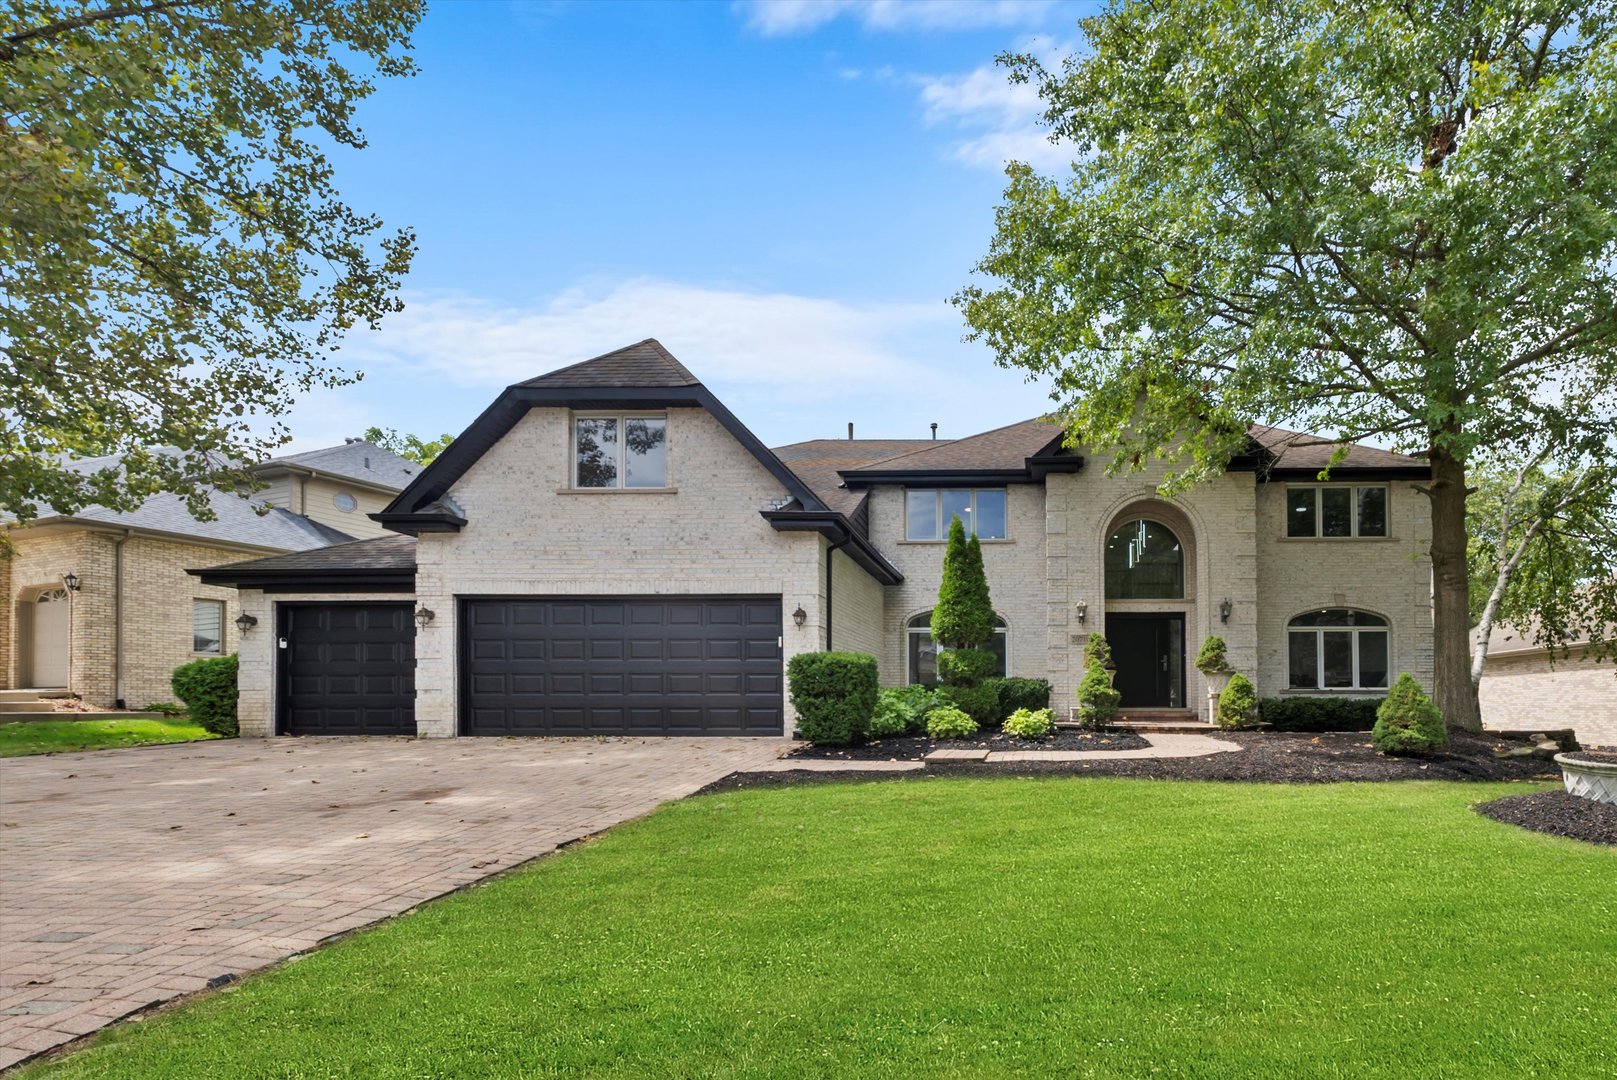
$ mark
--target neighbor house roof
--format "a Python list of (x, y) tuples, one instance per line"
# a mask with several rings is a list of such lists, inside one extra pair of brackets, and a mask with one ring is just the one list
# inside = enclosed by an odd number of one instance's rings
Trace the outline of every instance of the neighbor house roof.
[(862, 496), (843, 487), (840, 472), (907, 454), (922, 448), (941, 445), (938, 441), (927, 439), (818, 439), (774, 448), (774, 453), (830, 507), (849, 514), (858, 508)]
[(273, 591), (357, 588), (366, 591), (407, 591), (413, 588), (416, 560), (416, 540), (410, 536), (394, 535), (337, 544), (313, 550), (295, 552), (186, 571), (206, 584), (263, 589)]
[(422, 471), (422, 465), (362, 439), (351, 439), (341, 445), (277, 457), (255, 466), (254, 472), (271, 473), (290, 467), (310, 470), (396, 491), (403, 489)]

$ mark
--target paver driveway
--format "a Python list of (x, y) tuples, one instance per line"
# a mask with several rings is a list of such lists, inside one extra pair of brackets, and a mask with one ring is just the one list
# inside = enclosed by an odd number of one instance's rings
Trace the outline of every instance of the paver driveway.
[(0, 761), (0, 1069), (145, 1007), (262, 966), (491, 874), (690, 793), (722, 775), (770, 761), (788, 744), (782, 739), (519, 739), (251, 739)]

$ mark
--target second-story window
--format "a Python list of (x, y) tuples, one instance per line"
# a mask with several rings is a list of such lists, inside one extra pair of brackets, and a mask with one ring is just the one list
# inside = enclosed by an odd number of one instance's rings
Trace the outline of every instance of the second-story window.
[(584, 489), (660, 489), (668, 486), (667, 459), (667, 421), (664, 415), (582, 415), (575, 417), (573, 437), (573, 487)]
[(951, 520), (959, 516), (968, 535), (974, 532), (981, 539), (1005, 539), (1007, 535), (1006, 490), (1002, 488), (990, 489), (911, 489), (906, 491), (906, 540), (947, 540)]
[(1287, 485), (1286, 536), (1296, 538), (1321, 537), (1328, 538), (1383, 537), (1388, 536), (1388, 489), (1386, 485)]

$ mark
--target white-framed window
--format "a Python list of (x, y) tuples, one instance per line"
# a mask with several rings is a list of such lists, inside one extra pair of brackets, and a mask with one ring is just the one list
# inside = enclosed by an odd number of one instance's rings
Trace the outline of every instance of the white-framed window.
[(225, 603), (219, 600), (193, 599), (193, 652), (218, 655), (223, 653), (223, 631), (225, 611)]
[(333, 503), (336, 509), (345, 513), (350, 513), (356, 510), (358, 506), (358, 502), (355, 496), (345, 491), (339, 491), (333, 495)]
[[(937, 684), (937, 656), (941, 648), (931, 637), (931, 611), (915, 615), (908, 621), (905, 633), (907, 683), (918, 683), (930, 686)], [(996, 616), (993, 638), (982, 647), (997, 654), (997, 663), (994, 675), (1004, 677), (1008, 672), (1008, 631), (1004, 619)]]
[(1306, 613), (1293, 618), (1288, 625), (1288, 686), (1293, 689), (1386, 689), (1389, 685), (1390, 663), (1390, 633), (1388, 621), (1381, 616), (1353, 609), (1335, 608)]
[(668, 487), (666, 414), (578, 414), (574, 417), (572, 438), (573, 486), (580, 489), (658, 489)]
[(1389, 488), (1384, 484), (1360, 485), (1343, 484), (1297, 485), (1288, 484), (1286, 488), (1286, 536), (1296, 538), (1333, 538), (1386, 537), (1388, 533)]
[(982, 489), (906, 489), (906, 540), (938, 541), (947, 539), (952, 519), (959, 516), (968, 535), (973, 533), (983, 540), (1007, 538), (1007, 497), (1005, 488)]

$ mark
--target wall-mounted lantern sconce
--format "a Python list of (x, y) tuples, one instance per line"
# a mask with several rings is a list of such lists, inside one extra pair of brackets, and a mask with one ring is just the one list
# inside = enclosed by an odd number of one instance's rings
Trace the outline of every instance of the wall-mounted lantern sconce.
[(78, 576), (71, 571), (62, 575), (62, 580), (67, 590), (71, 592), (77, 592), (80, 588), (80, 580)]
[(1083, 600), (1079, 600), (1076, 604), (1076, 615), (1080, 624), (1085, 624), (1087, 615), (1087, 602)]
[(435, 618), (435, 612), (421, 605), (414, 613), (414, 618), (419, 631), (424, 630)]
[(1231, 600), (1227, 598), (1221, 602), (1219, 609), (1221, 621), (1227, 625), (1233, 612), (1233, 604)]
[(245, 636), (251, 628), (257, 625), (258, 620), (253, 615), (243, 612), (233, 621), (241, 635)]
[(791, 616), (795, 626), (799, 628), (804, 626), (807, 618), (807, 614), (800, 604), (794, 611)]

